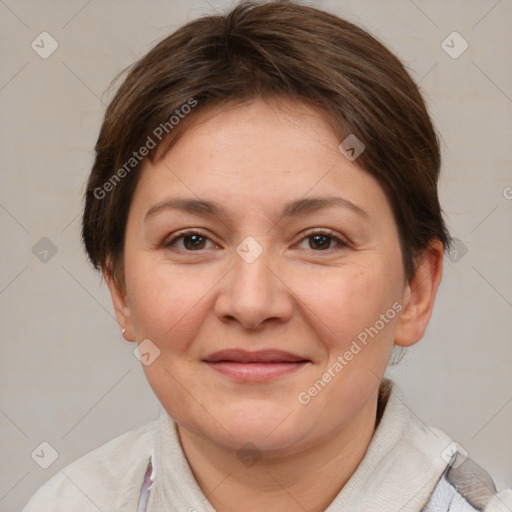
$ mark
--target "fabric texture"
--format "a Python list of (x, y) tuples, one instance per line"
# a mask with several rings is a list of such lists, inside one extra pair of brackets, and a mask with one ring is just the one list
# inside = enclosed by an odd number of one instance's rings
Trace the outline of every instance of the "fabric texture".
[[(512, 512), (507, 503), (512, 491), (496, 495), (492, 481), (481, 468), (471, 483), (469, 475), (476, 468), (465, 463), (465, 472), (455, 470), (452, 439), (438, 429), (429, 427), (420, 422), (407, 407), (397, 386), (393, 384), (388, 398), (383, 396), (383, 414), (362, 462), (325, 512), (471, 512), (475, 511), (496, 512)], [(59, 472), (37, 491), (22, 512), (98, 512), (137, 512), (149, 458), (153, 463), (153, 481), (146, 508), (146, 512), (215, 512), (196, 482), (181, 445), (176, 425), (163, 408), (158, 420), (121, 436), (79, 459)], [(476, 504), (482, 508), (472, 508)], [(466, 499), (472, 494), (470, 502)]]
[(455, 452), (452, 457), (449, 464), (435, 488), (423, 512), (483, 512), (501, 512), (512, 511), (512, 488), (497, 494), (494, 483), (487, 472), (464, 454)]

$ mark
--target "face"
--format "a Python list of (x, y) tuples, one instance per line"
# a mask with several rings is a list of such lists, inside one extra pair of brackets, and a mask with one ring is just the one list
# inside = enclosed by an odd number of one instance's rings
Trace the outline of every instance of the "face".
[(127, 223), (125, 245), (125, 290), (112, 291), (119, 318), (133, 341), (151, 340), (147, 346), (161, 353), (143, 369), (157, 397), (180, 428), (226, 447), (238, 449), (249, 441), (262, 450), (297, 450), (322, 442), (351, 425), (374, 396), (390, 356), (409, 288), (405, 279), (397, 229), (389, 203), (377, 181), (338, 151), (340, 141), (322, 115), (306, 105), (283, 100), (272, 104), (258, 99), (246, 104), (203, 111), (167, 154), (155, 164), (146, 161), (134, 195)]

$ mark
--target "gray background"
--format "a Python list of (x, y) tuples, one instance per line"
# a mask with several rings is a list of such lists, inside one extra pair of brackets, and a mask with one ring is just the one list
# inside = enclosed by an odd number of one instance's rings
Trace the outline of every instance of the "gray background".
[[(119, 434), (157, 418), (158, 407), (130, 345), (121, 338), (106, 288), (88, 265), (80, 246), (79, 233), (83, 187), (93, 158), (93, 150), (105, 105), (113, 94), (106, 89), (114, 76), (172, 30), (190, 19), (230, 5), (222, 0), (105, 2), (98, 0), (48, 1), (0, 0), (0, 131), (1, 149), (0, 226), (1, 240), (0, 301), (1, 322), (0, 393), (0, 511), (18, 511), (42, 483), (73, 460)], [(512, 67), (512, 1), (332, 0), (313, 3), (365, 26), (403, 59), (429, 98), (430, 109), (443, 139), (444, 164), (440, 195), (452, 234), (459, 239), (457, 253), (446, 259), (444, 279), (426, 336), (389, 374), (401, 384), (411, 409), (426, 423), (440, 427), (465, 448), (471, 457), (491, 472), (499, 489), (512, 484), (512, 265), (512, 156)], [(48, 469), (42, 469), (30, 455), (45, 440), (60, 454)], [(469, 43), (467, 51), (453, 59), (440, 45), (455, 30)], [(46, 30), (60, 46), (45, 60), (30, 45)], [(461, 39), (447, 39), (452, 53), (461, 50)]]

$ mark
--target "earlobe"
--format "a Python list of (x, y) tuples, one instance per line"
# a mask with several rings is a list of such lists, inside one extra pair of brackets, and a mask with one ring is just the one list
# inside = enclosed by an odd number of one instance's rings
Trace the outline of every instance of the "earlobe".
[(111, 272), (106, 267), (103, 271), (103, 276), (110, 292), (116, 318), (120, 326), (122, 336), (128, 341), (135, 341), (134, 333), (131, 318), (131, 311), (127, 299), (127, 295), (124, 287), (113, 277)]
[(403, 300), (403, 310), (399, 319), (394, 341), (395, 345), (406, 347), (412, 346), (422, 338), (432, 314), (436, 295), (442, 276), (443, 254), (443, 246), (441, 242), (436, 240), (424, 251), (417, 265), (415, 276), (405, 289)]

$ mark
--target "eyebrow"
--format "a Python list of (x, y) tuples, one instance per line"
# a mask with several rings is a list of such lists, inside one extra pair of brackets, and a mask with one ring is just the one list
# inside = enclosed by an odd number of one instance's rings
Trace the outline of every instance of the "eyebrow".
[[(334, 196), (322, 196), (320, 197), (311, 197), (303, 198), (292, 201), (285, 205), (280, 215), (280, 219), (313, 213), (322, 209), (335, 206), (348, 209), (369, 220), (370, 216), (366, 210), (345, 198)], [(178, 209), (193, 214), (207, 216), (216, 216), (222, 219), (227, 217), (227, 211), (218, 203), (211, 201), (195, 199), (181, 199), (173, 198), (158, 203), (151, 207), (145, 215), (145, 220), (160, 211), (171, 209)]]

